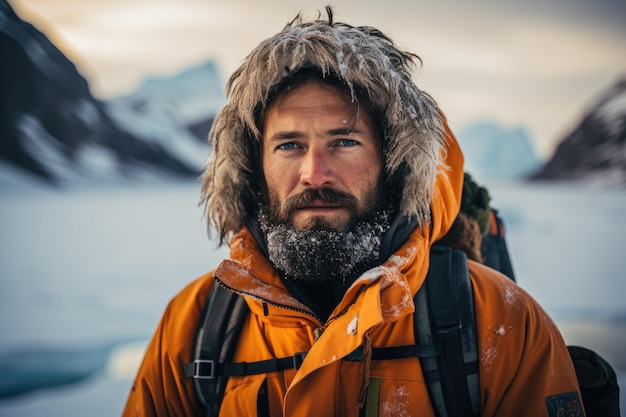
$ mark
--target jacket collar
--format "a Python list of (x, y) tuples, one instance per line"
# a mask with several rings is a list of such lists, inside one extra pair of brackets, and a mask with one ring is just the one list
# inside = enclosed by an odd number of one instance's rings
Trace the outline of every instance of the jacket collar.
[[(331, 316), (346, 309), (356, 298), (364, 288), (376, 286), (381, 293), (381, 304), (385, 321), (392, 321), (404, 314), (403, 309), (398, 308), (397, 300), (404, 300), (407, 308), (411, 308), (413, 296), (421, 286), (427, 270), (428, 239), (424, 238), (419, 229), (415, 229), (404, 242), (404, 244), (384, 262), (368, 270), (354, 281)], [(248, 228), (244, 228), (231, 239), (231, 249), (230, 258), (222, 262), (215, 271), (215, 277), (219, 284), (235, 292), (261, 302), (301, 312), (317, 317), (313, 311), (290, 294), (278, 273), (263, 254), (252, 233)], [(383, 296), (383, 292), (393, 296)]]

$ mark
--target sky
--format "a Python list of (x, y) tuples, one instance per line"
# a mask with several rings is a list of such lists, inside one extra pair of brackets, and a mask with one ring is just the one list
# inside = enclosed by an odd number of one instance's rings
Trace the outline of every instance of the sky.
[(374, 26), (393, 38), (400, 48), (418, 54), (424, 63), (415, 76), (416, 83), (439, 102), (453, 130), (461, 129), (479, 120), (492, 119), (507, 128), (526, 127), (541, 156), (549, 156), (558, 142), (574, 128), (586, 110), (603, 91), (626, 75), (626, 0), (473, 0), (385, 0), (219, 0), (8, 0), (16, 12), (43, 32), (72, 60), (89, 83), (94, 95), (103, 99), (130, 92), (146, 78), (167, 76), (208, 60), (216, 60), (224, 82), (252, 49), (261, 41), (277, 32), (299, 12), (312, 18), (329, 3), (334, 5), (336, 20), (356, 25)]

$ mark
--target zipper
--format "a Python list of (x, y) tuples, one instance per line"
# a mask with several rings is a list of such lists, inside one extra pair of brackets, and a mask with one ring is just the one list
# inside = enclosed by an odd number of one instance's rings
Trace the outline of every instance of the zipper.
[(236, 289), (227, 285), (218, 277), (214, 275), (214, 278), (218, 285), (219, 285), (226, 290), (234, 293), (241, 296), (247, 296), (261, 301), (264, 303), (272, 306), (290, 311), (301, 313), (309, 316), (316, 320), (318, 323), (322, 323), (322, 320), (315, 314), (313, 312), (282, 304), (271, 301), (254, 294)]
[[(346, 314), (348, 310), (356, 301), (360, 295), (369, 285), (362, 285), (358, 290), (349, 304), (340, 312), (336, 315), (329, 318), (324, 324), (322, 321), (315, 313), (294, 307), (274, 302), (258, 296), (254, 294), (236, 289), (227, 285), (219, 277), (214, 276), (215, 281), (223, 288), (240, 296), (247, 296), (259, 300), (265, 304), (286, 310), (304, 314), (313, 318), (319, 323), (323, 323), (321, 327), (314, 329), (315, 342), (319, 339), (329, 324)], [(264, 304), (264, 313), (267, 308)]]
[(346, 314), (348, 310), (356, 301), (360, 295), (369, 285), (362, 285), (358, 290), (350, 303), (340, 312), (336, 315), (329, 318), (321, 327), (314, 330), (315, 342), (319, 339), (324, 332), (327, 327), (334, 321)]
[(336, 315), (332, 317), (330, 317), (320, 330), (320, 336), (322, 332), (323, 334), (324, 329), (326, 329), (329, 324), (341, 317), (345, 315), (350, 307), (354, 304), (355, 304), (360, 295), (369, 285), (361, 285), (361, 286), (357, 291), (352, 300), (343, 310)]

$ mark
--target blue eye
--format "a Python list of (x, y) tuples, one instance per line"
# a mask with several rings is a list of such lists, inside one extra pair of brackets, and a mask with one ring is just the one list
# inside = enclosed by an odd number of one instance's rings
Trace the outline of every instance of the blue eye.
[(342, 146), (350, 147), (353, 146), (358, 145), (359, 142), (355, 140), (349, 139), (342, 139), (337, 142), (337, 145)]
[(298, 146), (293, 142), (287, 142), (289, 143), (284, 143), (278, 146), (277, 145), (277, 149), (284, 150), (292, 150), (296, 148)]

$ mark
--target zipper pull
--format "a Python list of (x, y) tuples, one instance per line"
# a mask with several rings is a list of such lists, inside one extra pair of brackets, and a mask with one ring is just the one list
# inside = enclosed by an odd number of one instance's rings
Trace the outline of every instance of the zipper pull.
[(315, 341), (317, 341), (321, 336), (324, 330), (324, 328), (316, 328), (314, 331)]

